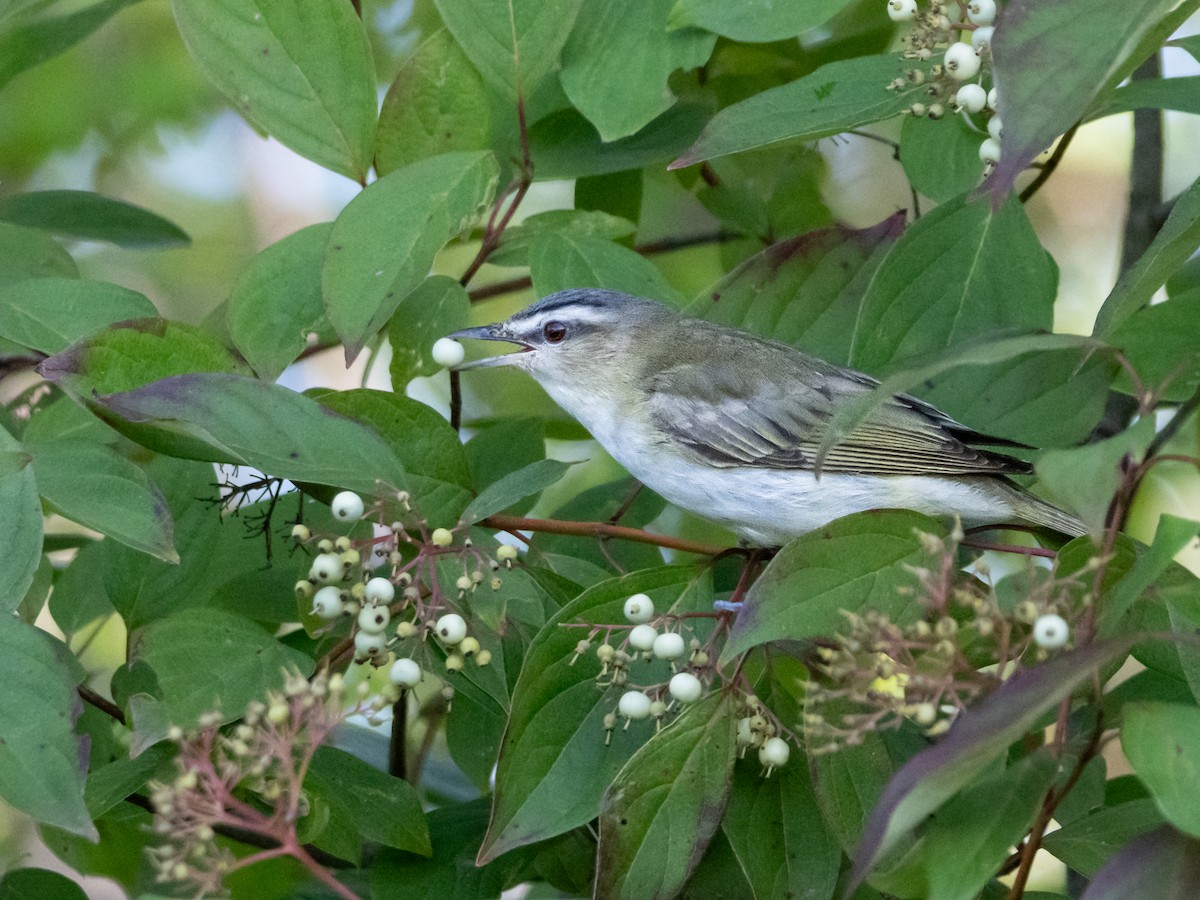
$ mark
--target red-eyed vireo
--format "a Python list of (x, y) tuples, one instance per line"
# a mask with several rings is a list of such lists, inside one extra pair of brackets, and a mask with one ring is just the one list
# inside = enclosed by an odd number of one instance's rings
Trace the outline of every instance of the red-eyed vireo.
[(1029, 463), (971, 445), (1010, 443), (977, 433), (916, 398), (899, 394), (882, 404), (844, 440), (827, 451), (817, 476), (813, 468), (829, 419), (841, 405), (877, 386), (876, 379), (744, 331), (686, 316), (654, 301), (602, 289), (571, 289), (548, 296), (499, 323), (458, 331), (450, 337), (502, 341), (519, 345), (520, 351), (461, 365), (459, 370), (508, 364), (525, 370), (632, 475), (676, 505), (726, 526), (752, 545), (774, 547), (843, 515), (875, 508), (906, 508), (937, 516), (960, 516), (967, 524), (1024, 522), (1075, 536), (1085, 532), (1081, 521), (1030, 494), (1004, 476), (1031, 472)]

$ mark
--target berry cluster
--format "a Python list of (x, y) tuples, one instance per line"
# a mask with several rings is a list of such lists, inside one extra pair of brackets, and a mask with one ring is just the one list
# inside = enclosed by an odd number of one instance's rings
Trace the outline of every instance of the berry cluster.
[(978, 578), (961, 574), (956, 555), (963, 534), (957, 528), (947, 541), (928, 533), (919, 536), (935, 562), (931, 568), (912, 567), (919, 585), (914, 590), (925, 612), (917, 621), (900, 625), (881, 612), (845, 613), (847, 629), (816, 651), (819, 660), (806, 692), (805, 731), (813, 754), (860, 744), (868, 732), (898, 727), (910, 720), (932, 737), (944, 733), (963, 710), (1015, 672), (1027, 660), (1038, 660), (1067, 645), (1071, 630), (1065, 615), (1072, 614), (1069, 599), (1079, 575), (1061, 579), (1031, 567), (1022, 586), (1025, 598), (1016, 603), (1005, 603), (986, 579), (989, 573), (981, 560), (974, 563)]
[(944, 118), (947, 108), (962, 115), (979, 133), (988, 132), (979, 149), (980, 159), (990, 167), (999, 161), (1002, 123), (997, 115), (997, 90), (985, 86), (990, 77), (991, 47), (997, 10), (995, 0), (971, 0), (954, 4), (932, 0), (927, 11), (921, 12), (916, 0), (888, 0), (887, 11), (894, 22), (913, 22), (913, 29), (902, 38), (906, 58), (922, 62), (931, 62), (939, 56), (941, 60), (930, 67), (913, 69), (887, 86), (891, 90), (909, 90), (913, 85), (922, 87), (926, 99), (915, 102), (905, 111), (910, 115), (935, 119)]

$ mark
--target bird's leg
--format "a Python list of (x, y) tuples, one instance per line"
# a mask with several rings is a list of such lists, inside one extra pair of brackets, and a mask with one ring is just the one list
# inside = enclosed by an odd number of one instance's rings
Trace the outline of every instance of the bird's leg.
[(770, 552), (763, 548), (739, 548), (729, 551), (744, 554), (745, 560), (732, 595), (728, 601), (716, 600), (713, 607), (721, 611), (736, 613), (740, 611), (744, 605), (744, 597), (749, 587), (753, 583), (760, 563)]

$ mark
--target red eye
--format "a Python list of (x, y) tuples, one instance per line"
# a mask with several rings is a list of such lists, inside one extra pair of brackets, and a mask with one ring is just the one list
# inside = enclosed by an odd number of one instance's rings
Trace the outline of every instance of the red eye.
[(543, 328), (543, 333), (546, 340), (551, 343), (559, 343), (564, 340), (567, 334), (567, 327), (562, 323), (558, 321), (550, 321), (545, 324)]

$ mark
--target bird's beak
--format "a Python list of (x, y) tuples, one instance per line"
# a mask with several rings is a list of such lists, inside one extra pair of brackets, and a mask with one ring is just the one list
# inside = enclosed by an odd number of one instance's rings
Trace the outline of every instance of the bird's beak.
[(502, 322), (488, 325), (465, 329), (452, 333), (447, 337), (458, 340), (466, 338), (493, 341), (504, 341), (520, 345), (520, 350), (515, 353), (487, 357), (455, 366), (453, 371), (463, 371), (477, 368), (512, 365), (522, 353), (531, 352), (534, 348), (530, 345), (512, 336)]

